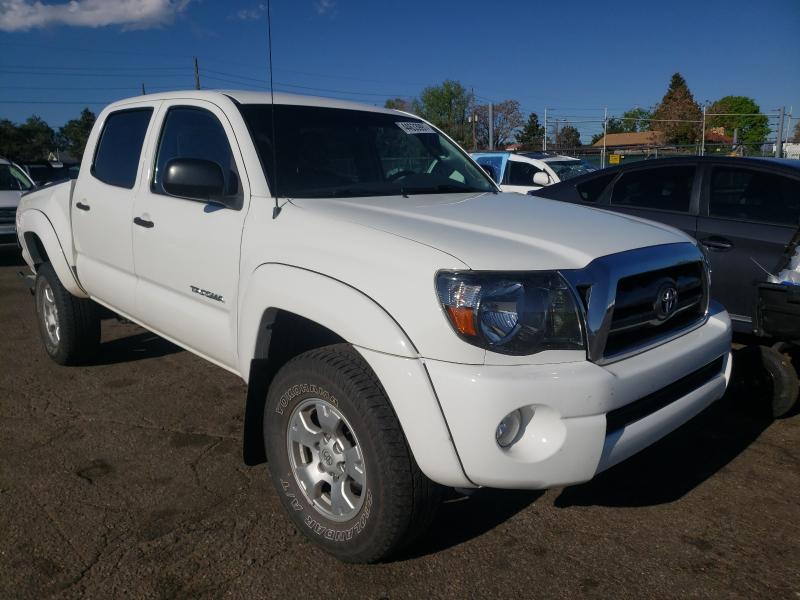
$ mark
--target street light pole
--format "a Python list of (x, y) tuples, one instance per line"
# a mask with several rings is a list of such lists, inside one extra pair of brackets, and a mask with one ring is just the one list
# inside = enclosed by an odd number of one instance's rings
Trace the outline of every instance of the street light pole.
[(606, 148), (607, 126), (607, 120), (608, 122), (607, 113), (608, 110), (606, 106), (604, 109), (603, 132), (603, 145), (601, 155), (601, 168), (605, 168), (606, 164)]
[(702, 116), (701, 144), (700, 155), (704, 157), (705, 145), (706, 118), (706, 106), (704, 103), (703, 107)]

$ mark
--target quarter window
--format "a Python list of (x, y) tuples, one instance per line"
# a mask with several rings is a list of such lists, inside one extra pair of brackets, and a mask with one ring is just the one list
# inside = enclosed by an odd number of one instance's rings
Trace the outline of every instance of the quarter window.
[(576, 185), (576, 189), (581, 199), (586, 202), (597, 202), (610, 182), (612, 181), (616, 174), (616, 171), (598, 176)]
[(613, 189), (611, 203), (615, 205), (676, 212), (688, 212), (690, 208), (691, 194), (695, 170), (694, 166), (681, 166), (679, 167), (663, 167), (655, 169), (642, 169), (624, 173), (615, 184)]
[(542, 170), (529, 163), (517, 161), (509, 161), (507, 166), (508, 172), (508, 185), (523, 186), (530, 187), (534, 185), (533, 180), (534, 175)]
[(217, 163), (223, 171), (226, 197), (233, 197), (239, 194), (239, 175), (226, 133), (217, 117), (207, 110), (193, 107), (177, 107), (169, 110), (165, 119), (160, 139), (152, 188), (152, 192), (168, 195), (163, 188), (161, 178), (169, 161), (176, 158), (184, 158), (201, 159)]
[(796, 226), (800, 221), (800, 180), (762, 171), (733, 168), (714, 168), (712, 172), (709, 211), (710, 216), (760, 222), (765, 222)]
[(100, 137), (91, 172), (98, 179), (107, 184), (130, 189), (134, 186), (144, 139), (153, 110), (152, 108), (141, 108), (114, 112), (107, 117)]

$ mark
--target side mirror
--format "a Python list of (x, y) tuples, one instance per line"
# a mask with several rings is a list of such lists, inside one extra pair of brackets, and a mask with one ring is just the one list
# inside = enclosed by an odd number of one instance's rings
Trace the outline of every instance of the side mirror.
[(550, 185), (551, 181), (550, 177), (545, 171), (539, 171), (534, 174), (533, 179), (533, 184), (537, 186), (545, 186)]
[(480, 166), (493, 181), (497, 182), (497, 176), (495, 168), (493, 166), (485, 164), (481, 164), (479, 163)]
[(207, 201), (220, 199), (224, 194), (224, 175), (220, 165), (208, 160), (188, 158), (176, 158), (167, 162), (162, 180), (162, 184), (165, 191), (172, 195), (188, 198)]

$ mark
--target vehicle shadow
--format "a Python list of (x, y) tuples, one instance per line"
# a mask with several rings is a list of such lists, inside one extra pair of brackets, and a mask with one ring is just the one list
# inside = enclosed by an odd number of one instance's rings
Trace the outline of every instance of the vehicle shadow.
[(109, 365), (165, 356), (184, 351), (180, 347), (148, 331), (144, 331), (133, 335), (104, 342), (100, 346), (94, 359), (87, 364), (91, 366)]
[(493, 529), (526, 508), (545, 493), (540, 490), (513, 490), (479, 489), (469, 496), (457, 496), (447, 500), (440, 506), (435, 519), (427, 532), (420, 540), (398, 556), (398, 560), (418, 558), (450, 548), (477, 537)]
[(18, 247), (11, 245), (6, 246), (0, 246), (0, 267), (13, 266), (17, 266), (21, 267), (25, 265), (20, 249)]
[(659, 442), (584, 484), (565, 488), (555, 501), (555, 506), (562, 508), (573, 506), (641, 507), (668, 503), (679, 499), (719, 471), (749, 446), (772, 422), (769, 399), (758, 397), (740, 397), (734, 388), (721, 400), (715, 403), (695, 418)]

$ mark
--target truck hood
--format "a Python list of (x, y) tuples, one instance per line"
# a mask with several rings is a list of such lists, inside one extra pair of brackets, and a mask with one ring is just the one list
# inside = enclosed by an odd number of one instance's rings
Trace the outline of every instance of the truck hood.
[(292, 199), (292, 204), (336, 220), (344, 220), (403, 237), (448, 253), (476, 270), (533, 270), (581, 268), (598, 257), (647, 246), (684, 242), (691, 239), (676, 229), (646, 220), (583, 206), (514, 193), (499, 193), (463, 194), (450, 194), (334, 199)]

